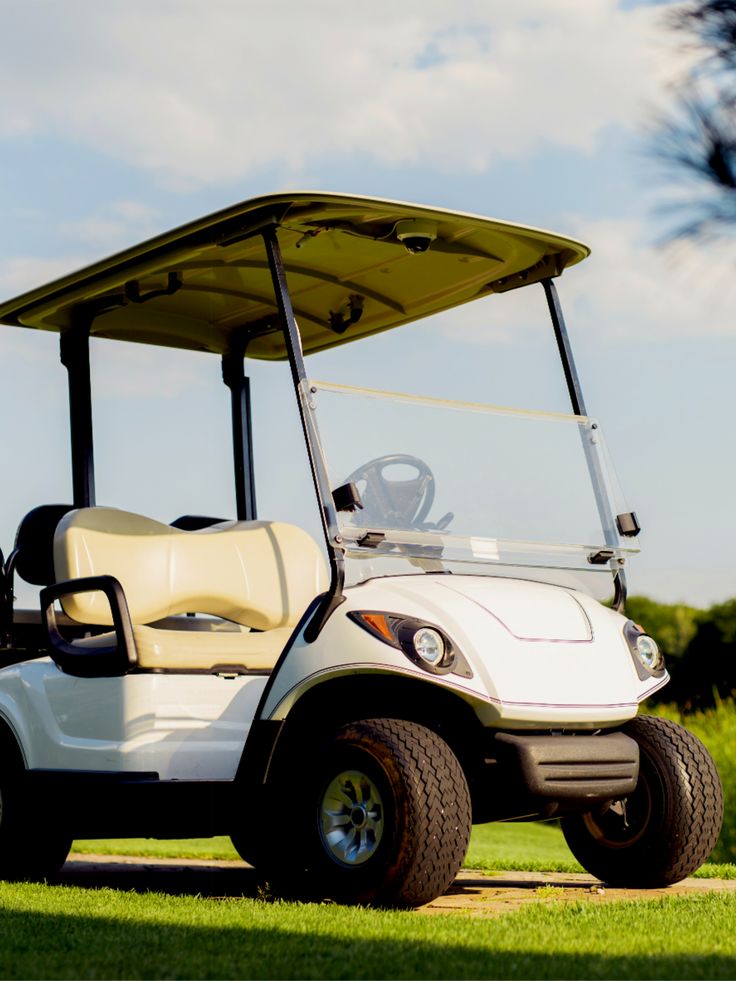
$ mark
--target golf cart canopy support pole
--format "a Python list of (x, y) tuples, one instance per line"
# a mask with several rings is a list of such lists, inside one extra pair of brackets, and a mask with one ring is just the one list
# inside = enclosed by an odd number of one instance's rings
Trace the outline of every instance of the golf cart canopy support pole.
[(575, 415), (587, 416), (587, 413), (568, 335), (556, 287), (551, 279), (543, 279), (543, 285), (548, 305), (573, 411)]
[[(542, 281), (555, 334), (573, 412), (579, 416), (587, 417), (587, 411), (558, 294), (554, 282), (548, 278)], [(602, 525), (607, 544), (614, 549), (618, 546), (618, 536), (613, 524), (615, 509), (609, 497), (597, 454), (593, 452), (587, 432), (582, 434), (585, 454)], [(614, 608), (620, 612), (623, 610), (627, 592), (625, 574), (617, 559), (613, 559), (612, 571), (615, 591), (614, 600)]]
[(76, 508), (95, 506), (94, 460), (89, 349), (89, 335), (90, 321), (88, 317), (82, 317), (69, 329), (60, 334), (60, 358), (68, 373), (73, 494), (73, 503)]
[(224, 383), (230, 390), (232, 423), (234, 468), (236, 499), (236, 514), (238, 520), (256, 520), (256, 505), (253, 454), (251, 406), (249, 378), (244, 375), (245, 344), (237, 343), (232, 350), (222, 357), (222, 374)]
[(304, 632), (304, 638), (309, 643), (315, 640), (324, 624), (335, 608), (343, 602), (344, 570), (344, 555), (338, 544), (341, 539), (328, 476), (313, 417), (314, 405), (313, 394), (310, 390), (303, 356), (301, 340), (292, 305), (275, 224), (262, 231), (275, 297), (283, 332), (315, 489), (320, 507), (320, 514), (326, 542), (331, 572), (330, 587)]

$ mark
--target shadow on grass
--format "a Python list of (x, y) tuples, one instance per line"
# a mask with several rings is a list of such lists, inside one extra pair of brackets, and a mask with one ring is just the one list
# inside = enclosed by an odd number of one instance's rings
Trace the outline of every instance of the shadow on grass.
[[(657, 929), (661, 908), (621, 913), (617, 904), (605, 910), (578, 903), (568, 908), (534, 903), (522, 913), (491, 919), (470, 919), (464, 915), (434, 916), (341, 908), (334, 905), (252, 902), (260, 896), (257, 871), (246, 866), (225, 867), (145, 862), (69, 861), (54, 885), (0, 884), (0, 978), (325, 978), (425, 978), (429, 979), (520, 978), (736, 978), (736, 958), (711, 952), (725, 927), (722, 918), (710, 927), (720, 901), (731, 903), (727, 916), (734, 915), (731, 897), (695, 897), (695, 908), (684, 898), (672, 921), (694, 917), (706, 941), (687, 945), (688, 953), (667, 953), (670, 927)], [(550, 882), (542, 875), (527, 880), (506, 876), (492, 878), (493, 888), (534, 890)], [(471, 876), (456, 882), (451, 891), (473, 897), (490, 883), (488, 878)], [(630, 956), (631, 944), (618, 942), (623, 935), (635, 936), (644, 931), (648, 939)], [(600, 932), (614, 936), (613, 945)]]
[(733, 978), (734, 958), (714, 956), (619, 956), (534, 952), (523, 949), (496, 951), (487, 932), (460, 943), (439, 922), (436, 939), (412, 938), (411, 923), (406, 924), (406, 939), (380, 936), (361, 936), (360, 922), (349, 931), (332, 932), (329, 921), (320, 928), (312, 921), (299, 926), (297, 910), (273, 908), (270, 918), (244, 916), (241, 924), (220, 927), (163, 923), (154, 918), (142, 922), (122, 914), (119, 920), (81, 914), (0, 911), (0, 978), (181, 978), (243, 978), (459, 979), (660, 978)]
[[(54, 879), (54, 883), (88, 889), (110, 888), (141, 893), (155, 892), (175, 896), (196, 896), (231, 898), (244, 897), (257, 898), (262, 895), (259, 878), (255, 869), (240, 865), (229, 868), (220, 866), (194, 865), (180, 865), (174, 860), (168, 863), (147, 863), (145, 857), (136, 862), (98, 862), (94, 860), (76, 860), (65, 865), (61, 873)], [(533, 879), (518, 879), (511, 875), (489, 877), (464, 877), (455, 881), (448, 892), (454, 895), (476, 895), (484, 889), (523, 889), (531, 892), (540, 887), (550, 884), (550, 878), (541, 874)], [(581, 889), (598, 883), (591, 877), (590, 881), (563, 884), (570, 888)]]
[(194, 866), (178, 865), (173, 861), (167, 864), (150, 864), (143, 858), (133, 863), (78, 861), (68, 862), (53, 882), (57, 884), (89, 889), (109, 888), (140, 893), (156, 892), (174, 896), (237, 897), (258, 897), (260, 893), (258, 876), (254, 868), (239, 866), (228, 868), (213, 866)]

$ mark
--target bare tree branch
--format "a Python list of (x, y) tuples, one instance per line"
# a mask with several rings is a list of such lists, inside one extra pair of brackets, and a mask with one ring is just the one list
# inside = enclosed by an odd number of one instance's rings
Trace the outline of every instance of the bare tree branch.
[(736, 232), (736, 0), (696, 0), (671, 15), (669, 21), (671, 28), (684, 33), (703, 57), (681, 88), (673, 115), (661, 121), (655, 135), (654, 154), (677, 178), (693, 188), (693, 197), (674, 206), (688, 218), (668, 235), (670, 239), (711, 237)]
[(728, 71), (736, 69), (736, 2), (732, 0), (699, 0), (673, 13), (669, 19), (672, 27), (689, 35), (694, 39), (695, 46), (704, 52), (703, 67), (715, 68)]

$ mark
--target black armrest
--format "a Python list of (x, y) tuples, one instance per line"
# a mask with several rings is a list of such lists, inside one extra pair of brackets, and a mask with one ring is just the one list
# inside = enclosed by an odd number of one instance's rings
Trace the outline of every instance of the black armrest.
[[(133, 633), (133, 627), (123, 588), (115, 576), (101, 575), (60, 582), (45, 587), (40, 593), (41, 612), (48, 636), (51, 657), (64, 672), (79, 677), (112, 677), (124, 675), (137, 664), (137, 655)], [(67, 642), (58, 630), (54, 602), (65, 596), (92, 591), (104, 592), (109, 602), (117, 644), (112, 649), (107, 645), (81, 647)]]

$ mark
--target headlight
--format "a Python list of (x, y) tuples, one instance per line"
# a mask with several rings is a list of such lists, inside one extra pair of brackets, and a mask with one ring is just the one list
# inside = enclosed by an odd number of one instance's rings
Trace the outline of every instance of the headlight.
[(446, 674), (450, 672), (466, 678), (471, 678), (473, 673), (465, 658), (455, 647), (448, 637), (437, 627), (412, 618), (376, 611), (350, 611), (347, 616), (377, 638), (402, 652), (415, 664), (433, 674)]
[(431, 673), (440, 674), (456, 671), (458, 663), (458, 655), (448, 637), (437, 628), (413, 619), (404, 619), (398, 624), (396, 634), (400, 647), (410, 660)]
[(655, 640), (645, 632), (642, 627), (630, 620), (625, 625), (624, 632), (628, 645), (634, 658), (638, 673), (643, 679), (650, 675), (660, 675), (664, 673), (665, 667), (664, 658)]
[(636, 652), (642, 664), (648, 670), (654, 672), (660, 670), (664, 667), (664, 659), (655, 641), (649, 635), (643, 634), (636, 639)]
[(442, 637), (436, 630), (426, 627), (422, 627), (414, 633), (412, 640), (413, 646), (416, 653), (419, 657), (430, 665), (435, 666), (441, 662), (445, 652), (445, 645)]

